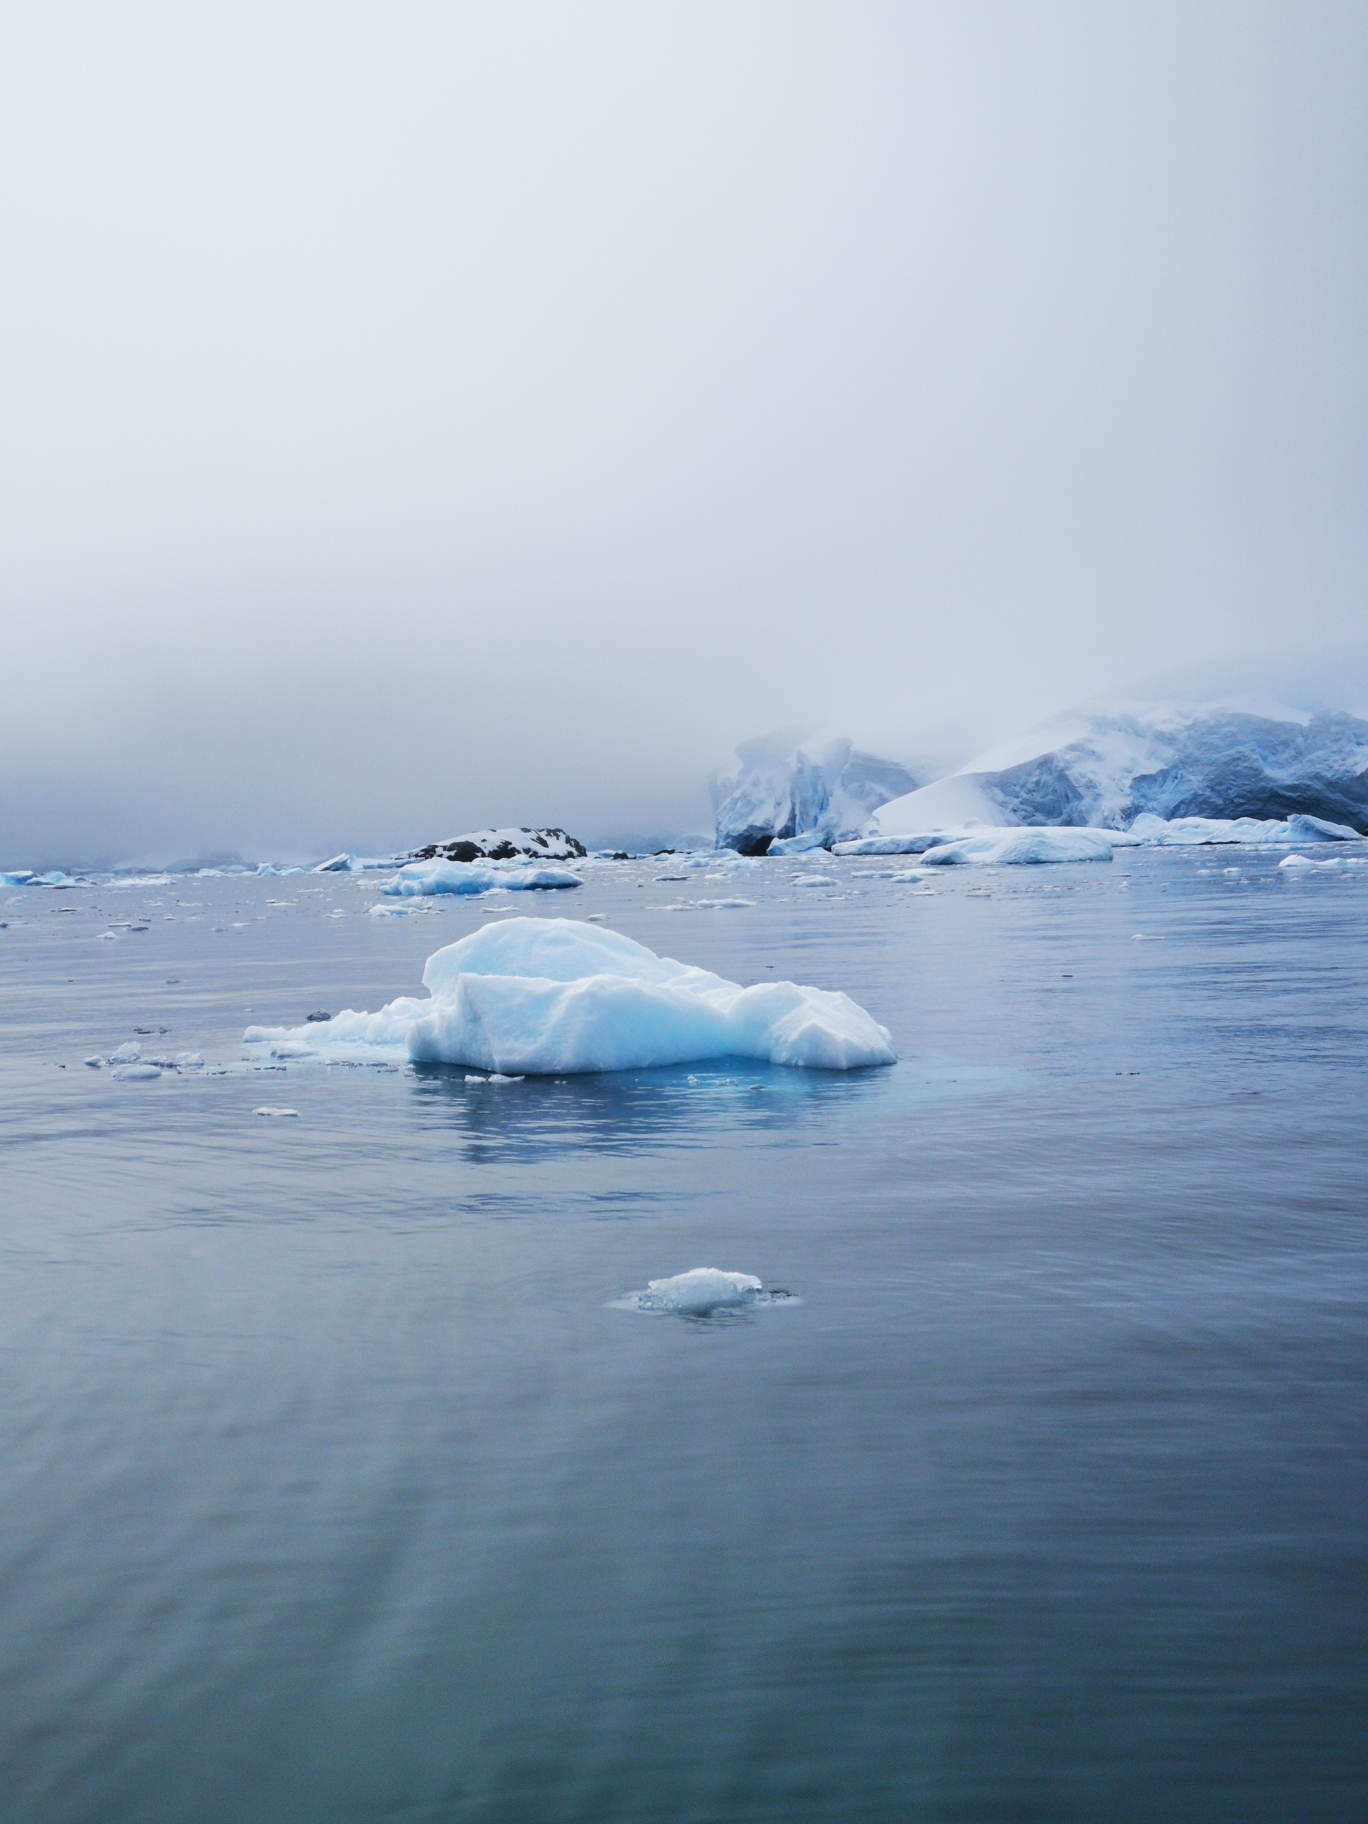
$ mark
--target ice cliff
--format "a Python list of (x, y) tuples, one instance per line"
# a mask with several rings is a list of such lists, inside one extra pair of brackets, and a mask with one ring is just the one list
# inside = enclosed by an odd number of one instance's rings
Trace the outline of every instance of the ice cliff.
[(1340, 712), (1287, 720), (1238, 710), (1184, 708), (1143, 712), (1093, 712), (1070, 717), (981, 757), (958, 772), (876, 808), (861, 833), (872, 840), (917, 831), (1012, 825), (1129, 829), (1141, 818), (1164, 821), (1249, 819), (1270, 824), (1300, 817), (1368, 831), (1368, 722)]
[(856, 750), (848, 739), (839, 739), (808, 749), (795, 745), (790, 736), (778, 735), (747, 741), (736, 749), (738, 766), (710, 780), (714, 805), (716, 846), (748, 854), (774, 852), (820, 847), (859, 832), (877, 807), (916, 788), (917, 778), (899, 763)]

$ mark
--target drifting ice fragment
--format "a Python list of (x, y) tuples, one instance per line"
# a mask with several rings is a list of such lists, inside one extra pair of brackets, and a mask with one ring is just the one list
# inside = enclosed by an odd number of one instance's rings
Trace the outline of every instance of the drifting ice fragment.
[(750, 1309), (763, 1305), (796, 1304), (802, 1302), (787, 1292), (765, 1292), (761, 1280), (752, 1275), (709, 1268), (696, 1268), (678, 1275), (649, 1281), (646, 1290), (629, 1293), (612, 1302), (613, 1307), (647, 1313), (708, 1316), (717, 1312)]

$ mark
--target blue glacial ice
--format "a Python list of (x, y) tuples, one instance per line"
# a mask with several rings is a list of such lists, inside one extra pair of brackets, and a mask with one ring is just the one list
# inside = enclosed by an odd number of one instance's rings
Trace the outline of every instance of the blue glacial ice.
[(465, 1066), (505, 1076), (572, 1073), (647, 1068), (733, 1056), (798, 1067), (844, 1070), (895, 1063), (890, 1033), (847, 995), (784, 981), (744, 987), (706, 971), (665, 958), (611, 930), (575, 920), (516, 917), (497, 921), (430, 956), (422, 978), (430, 998), (401, 997), (374, 1014), (345, 1010), (327, 1023), (288, 1028), (249, 1027), (244, 1040), (278, 1058), (380, 1063), (403, 1060)]
[(1085, 829), (1030, 827), (976, 831), (926, 847), (920, 853), (922, 866), (997, 865), (1031, 865), (1112, 861), (1114, 843), (1109, 833)]
[(843, 738), (812, 748), (799, 747), (789, 733), (744, 742), (737, 750), (737, 767), (712, 776), (716, 847), (746, 854), (791, 853), (827, 845), (844, 836), (857, 834), (876, 807), (915, 788), (917, 778), (899, 763), (857, 751)]
[[(1279, 841), (1302, 841), (1354, 835), (1368, 827), (1368, 723), (1349, 715), (1273, 716), (1210, 705), (1081, 712), (1047, 725), (977, 758), (957, 772), (875, 809), (861, 834), (874, 839), (1000, 825), (1132, 829), (1145, 817), (1148, 841), (1163, 841), (1157, 826), (1209, 826), (1206, 837), (1174, 835), (1169, 840)], [(1240, 835), (1217, 837), (1211, 827), (1237, 822), (1244, 827)], [(1282, 836), (1267, 833), (1273, 825), (1283, 826)]]
[(480, 865), (465, 862), (429, 861), (408, 864), (398, 870), (381, 888), (383, 894), (395, 897), (425, 897), (437, 895), (477, 895), (498, 890), (527, 891), (574, 889), (584, 884), (581, 877), (562, 869), (521, 866)]

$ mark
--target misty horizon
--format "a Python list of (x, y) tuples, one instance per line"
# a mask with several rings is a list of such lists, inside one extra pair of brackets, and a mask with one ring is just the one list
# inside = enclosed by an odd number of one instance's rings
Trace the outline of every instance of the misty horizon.
[(0, 865), (39, 866), (235, 850), (251, 857), (397, 848), (489, 824), (561, 825), (593, 841), (709, 828), (707, 777), (743, 741), (791, 724), (837, 733), (911, 765), (959, 765), (996, 738), (1173, 668), (1285, 670), (1298, 655), (1361, 649), (1365, 566), (1365, 18), (1353, 9), (1156, 8), (1103, 16), (1082, 8), (778, 9), (406, 10), (236, 10), (231, 20), (152, 7), (67, 27), (54, 9), (12, 10), (0, 41), (0, 154), (10, 274), (3, 319), (6, 712), (0, 739)]

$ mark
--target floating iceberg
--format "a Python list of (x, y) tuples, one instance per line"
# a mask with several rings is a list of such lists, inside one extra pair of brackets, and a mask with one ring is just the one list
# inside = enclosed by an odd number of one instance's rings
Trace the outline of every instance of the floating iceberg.
[(267, 1046), (276, 1057), (379, 1062), (403, 1059), (466, 1066), (506, 1076), (651, 1068), (732, 1055), (798, 1067), (846, 1070), (896, 1062), (889, 1032), (845, 994), (782, 982), (742, 986), (657, 954), (621, 934), (575, 920), (513, 917), (489, 925), (430, 956), (422, 978), (431, 998), (399, 998), (375, 1014), (345, 1011), (323, 1026), (246, 1029), (246, 1043)]
[(729, 1312), (779, 1304), (796, 1305), (803, 1301), (783, 1290), (765, 1291), (761, 1280), (752, 1275), (709, 1268), (696, 1268), (676, 1276), (651, 1280), (644, 1290), (630, 1293), (612, 1302), (614, 1307), (646, 1313), (691, 1316), (708, 1316), (720, 1311)]
[(587, 857), (585, 845), (559, 828), (532, 829), (524, 827), (490, 828), (472, 832), (451, 840), (429, 844), (412, 852), (410, 859), (414, 861), (442, 860), (468, 863), (480, 860), (510, 860), (520, 858), (540, 860), (570, 860)]
[(380, 888), (383, 894), (398, 897), (424, 897), (443, 894), (460, 895), (477, 895), (496, 890), (555, 890), (577, 888), (583, 884), (581, 877), (563, 870), (522, 867), (482, 867), (463, 862), (436, 861), (407, 864)]
[(1035, 865), (1102, 861), (1111, 862), (1114, 845), (1107, 832), (1084, 829), (1036, 827), (988, 830), (964, 835), (956, 840), (929, 847), (921, 851), (922, 866), (989, 865)]
[(1368, 829), (1368, 722), (1346, 714), (1321, 714), (1294, 721), (1222, 707), (1169, 705), (1126, 711), (1088, 711), (1060, 720), (978, 758), (954, 774), (876, 808), (861, 834), (874, 839), (979, 824), (1129, 828), (1144, 814), (1162, 822), (1246, 820), (1266, 824), (1302, 817), (1341, 828)]
[(1360, 837), (1353, 827), (1298, 813), (1286, 819), (1222, 818), (1189, 817), (1167, 820), (1144, 812), (1132, 823), (1129, 834), (1145, 845), (1170, 846), (1246, 845), (1279, 846), (1300, 843), (1356, 841)]
[(740, 765), (728, 774), (715, 774), (710, 782), (713, 795), (716, 846), (746, 854), (765, 854), (776, 841), (786, 845), (777, 852), (801, 852), (801, 848), (827, 846), (842, 836), (858, 834), (875, 808), (915, 788), (916, 778), (898, 763), (854, 750), (849, 740), (841, 739), (809, 751), (795, 745), (792, 735), (783, 734), (745, 742), (736, 751)]

